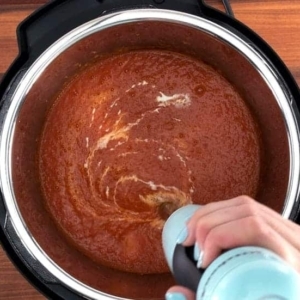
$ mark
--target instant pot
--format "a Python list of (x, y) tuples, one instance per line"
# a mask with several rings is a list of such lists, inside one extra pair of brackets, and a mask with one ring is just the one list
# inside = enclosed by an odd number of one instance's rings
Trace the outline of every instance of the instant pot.
[[(270, 199), (283, 199), (274, 206), (285, 217), (300, 224), (299, 209), (299, 178), (300, 174), (299, 153), (300, 146), (299, 123), (300, 90), (290, 72), (274, 51), (256, 34), (233, 17), (230, 7), (226, 1), (227, 15), (208, 6), (201, 0), (84, 0), (56, 0), (48, 3), (25, 20), (18, 28), (19, 55), (6, 73), (0, 85), (0, 184), (1, 188), (0, 209), (0, 236), (3, 247), (14, 263), (30, 282), (50, 299), (161, 299), (167, 286), (173, 283), (170, 275), (139, 276), (108, 270), (99, 270), (79, 254), (74, 258), (68, 258), (68, 246), (59, 234), (43, 207), (36, 162), (40, 134), (48, 111), (63, 83), (83, 65), (103, 54), (112, 52), (122, 48), (133, 49), (155, 48), (175, 51), (196, 57), (217, 68), (238, 90), (247, 102), (260, 127), (262, 141), (265, 148), (265, 165), (261, 178), (263, 185), (258, 196), (268, 206)], [(35, 238), (42, 233), (48, 238), (41, 241)], [(83, 278), (84, 271), (91, 274), (90, 279)], [(113, 285), (108, 289), (103, 282), (109, 282)], [(52, 249), (48, 249), (48, 244), (54, 245)]]

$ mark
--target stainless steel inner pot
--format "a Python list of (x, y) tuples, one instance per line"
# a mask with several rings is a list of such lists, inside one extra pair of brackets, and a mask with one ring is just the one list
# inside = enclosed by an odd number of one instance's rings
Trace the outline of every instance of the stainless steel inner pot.
[[(101, 281), (87, 281), (78, 274), (75, 266), (65, 266), (62, 257), (55, 257), (54, 251), (48, 248), (47, 243), (35, 238), (42, 233), (49, 236), (49, 243), (59, 243), (54, 247), (62, 247), (61, 240), (55, 236), (55, 230), (47, 227), (51, 222), (44, 215), (36, 162), (40, 136), (49, 109), (66, 80), (86, 64), (114, 52), (135, 49), (165, 49), (179, 52), (196, 57), (217, 68), (241, 93), (260, 126), (263, 149), (264, 166), (260, 173), (263, 184), (256, 198), (268, 205), (275, 197), (277, 210), (286, 218), (290, 217), (294, 203), (299, 196), (299, 130), (290, 94), (278, 72), (259, 51), (256, 47), (236, 34), (207, 19), (173, 11), (153, 9), (138, 9), (113, 13), (88, 22), (65, 35), (42, 54), (24, 75), (9, 103), (5, 103), (5, 113), (1, 136), (0, 160), (1, 187), (4, 197), (9, 219), (22, 243), (34, 260), (38, 261), (59, 281), (76, 293), (89, 299), (126, 298), (162, 298), (165, 286), (161, 285), (157, 291), (155, 286), (160, 279), (147, 278), (150, 285), (148, 291), (139, 288), (139, 280), (145, 280), (118, 275), (114, 282), (114, 270), (110, 273), (112, 285), (109, 289), (101, 285)], [(31, 217), (33, 210), (38, 210), (37, 217)], [(66, 248), (62, 248), (63, 256), (68, 256)]]

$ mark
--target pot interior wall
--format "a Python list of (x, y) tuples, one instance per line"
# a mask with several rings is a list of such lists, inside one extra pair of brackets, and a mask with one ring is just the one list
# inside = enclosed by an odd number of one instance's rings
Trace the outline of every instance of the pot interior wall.
[(22, 216), (32, 235), (45, 252), (60, 266), (70, 274), (81, 281), (101, 291), (118, 296), (132, 298), (162, 298), (166, 289), (174, 282), (170, 274), (158, 275), (138, 275), (124, 273), (95, 265), (92, 261), (70, 247), (67, 241), (61, 236), (44, 207), (44, 202), (40, 184), (37, 163), (40, 138), (47, 114), (59, 92), (68, 78), (87, 65), (100, 58), (108, 56), (113, 52), (120, 52), (135, 49), (164, 49), (187, 54), (200, 59), (219, 70), (236, 88), (244, 98), (259, 127), (261, 142), (261, 164), (259, 189), (256, 198), (261, 202), (280, 212), (284, 205), (289, 176), (289, 150), (285, 125), (278, 105), (271, 91), (259, 73), (237, 50), (212, 36), (194, 28), (188, 28), (181, 25), (154, 21), (147, 21), (138, 23), (120, 25), (100, 31), (78, 42), (56, 58), (33, 85), (21, 107), (16, 124), (14, 136), (12, 160), (13, 180), (15, 194)]

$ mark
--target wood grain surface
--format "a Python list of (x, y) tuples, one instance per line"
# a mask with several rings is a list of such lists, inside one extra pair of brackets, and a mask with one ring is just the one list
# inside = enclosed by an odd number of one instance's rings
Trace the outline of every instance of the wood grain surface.
[[(280, 56), (286, 64), (300, 85), (300, 0), (231, 0), (232, 7), (236, 18), (245, 23), (267, 41)], [(18, 24), (33, 11), (48, 1), (44, 0), (0, 0), (0, 79), (18, 53), (15, 31)], [(19, 273), (9, 260), (0, 246), (0, 299), (44, 299)], [(213, 5), (217, 8), (222, 8), (221, 0), (206, 0), (207, 4)]]

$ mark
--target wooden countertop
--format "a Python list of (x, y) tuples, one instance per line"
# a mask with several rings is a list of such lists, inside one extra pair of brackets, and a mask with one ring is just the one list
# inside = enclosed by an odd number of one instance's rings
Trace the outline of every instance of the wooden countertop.
[[(236, 17), (238, 19), (246, 24), (266, 40), (277, 52), (286, 64), (300, 85), (300, 0), (231, 0), (232, 7)], [(27, 16), (41, 5), (47, 2), (46, 0), (0, 0), (0, 79), (17, 54), (17, 48), (15, 32), (17, 25)], [(22, 277), (9, 260), (0, 246), (0, 299), (45, 299)], [(207, 3), (221, 9), (221, 0), (206, 0)]]

